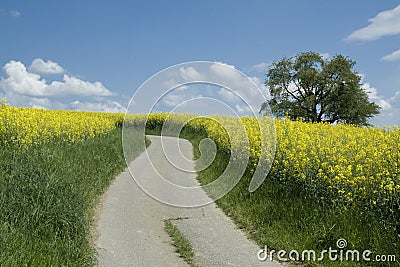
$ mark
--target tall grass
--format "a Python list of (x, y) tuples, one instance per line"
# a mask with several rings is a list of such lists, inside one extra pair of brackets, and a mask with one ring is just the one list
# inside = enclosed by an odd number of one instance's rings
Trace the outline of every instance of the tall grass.
[[(93, 222), (94, 208), (99, 198), (105, 191), (115, 176), (126, 167), (122, 151), (121, 138), (121, 129), (115, 129), (107, 134), (94, 137), (81, 142), (67, 143), (56, 139), (41, 145), (37, 145), (22, 149), (8, 145), (0, 147), (0, 266), (93, 266), (96, 260), (95, 251), (91, 243), (91, 226)], [(135, 142), (140, 140), (131, 139), (135, 148)], [(136, 154), (141, 153), (137, 149)]]

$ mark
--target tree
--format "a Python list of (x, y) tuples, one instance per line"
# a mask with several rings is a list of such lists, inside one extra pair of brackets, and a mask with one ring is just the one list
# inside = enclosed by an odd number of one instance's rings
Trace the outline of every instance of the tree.
[(361, 76), (353, 69), (356, 63), (352, 60), (341, 55), (337, 55), (330, 60), (324, 60), (322, 56), (318, 53), (312, 52), (299, 53), (295, 58), (284, 58), (277, 62), (273, 62), (272, 66), (268, 69), (267, 78), (265, 84), (269, 89), (271, 99), (262, 104), (260, 112), (265, 114), (269, 106), (273, 114), (278, 117), (288, 116), (293, 119), (301, 118), (306, 121), (311, 122), (348, 123), (358, 125), (369, 125), (368, 119), (379, 113), (380, 107), (376, 104), (369, 101), (368, 95), (361, 85)]

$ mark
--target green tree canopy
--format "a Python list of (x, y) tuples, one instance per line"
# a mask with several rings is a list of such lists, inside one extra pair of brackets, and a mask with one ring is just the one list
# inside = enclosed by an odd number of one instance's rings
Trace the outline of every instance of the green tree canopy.
[(299, 53), (295, 58), (285, 58), (272, 64), (267, 73), (267, 79), (265, 84), (269, 89), (271, 99), (262, 104), (260, 113), (265, 113), (269, 106), (273, 114), (279, 117), (288, 116), (293, 119), (301, 118), (306, 121), (311, 122), (348, 123), (358, 125), (369, 125), (368, 119), (379, 113), (380, 107), (376, 104), (369, 101), (368, 95), (361, 85), (361, 76), (353, 69), (356, 63), (352, 60), (341, 55), (336, 55), (331, 60), (325, 59), (318, 53), (312, 52)]

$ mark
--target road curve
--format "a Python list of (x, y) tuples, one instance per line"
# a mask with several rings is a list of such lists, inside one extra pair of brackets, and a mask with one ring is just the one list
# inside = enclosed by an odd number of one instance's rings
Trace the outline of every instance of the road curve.
[[(163, 145), (159, 136), (149, 136), (152, 143), (148, 148), (147, 153), (143, 153), (130, 164), (131, 174), (127, 169), (118, 176), (107, 192), (102, 207), (97, 226), (98, 237), (96, 241), (96, 246), (99, 266), (153, 266), (189, 266), (178, 254), (170, 243), (170, 239), (163, 229), (165, 219), (176, 218), (185, 218), (173, 222), (187, 238), (193, 246), (195, 253), (195, 263), (200, 266), (281, 266), (276, 262), (260, 262), (257, 258), (258, 246), (249, 240), (245, 236), (219, 208), (213, 203), (206, 206), (195, 208), (180, 208), (167, 205), (152, 198), (142, 191), (132, 177), (150, 181), (151, 190), (156, 190), (159, 195), (167, 197), (172, 194), (161, 185), (158, 188), (154, 181), (158, 181), (160, 175), (167, 176), (166, 180), (185, 186), (194, 186), (199, 185), (197, 181), (193, 163), (187, 160), (192, 158), (192, 147), (189, 141), (168, 137), (163, 137)], [(177, 144), (179, 143), (180, 151), (174, 159), (170, 152), (167, 157), (174, 162), (181, 161), (179, 165), (185, 164), (185, 171), (181, 171), (170, 163), (164, 155), (162, 146), (167, 149)], [(207, 200), (208, 196), (203, 192), (195, 195)], [(183, 194), (175, 197), (188, 198), (193, 196)]]

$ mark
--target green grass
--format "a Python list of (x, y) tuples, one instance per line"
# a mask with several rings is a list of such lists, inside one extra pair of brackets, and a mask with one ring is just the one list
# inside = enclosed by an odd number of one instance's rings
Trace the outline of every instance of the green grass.
[[(377, 254), (396, 255), (397, 262), (391, 263), (342, 262), (338, 261), (309, 262), (295, 263), (306, 266), (399, 266), (400, 255), (399, 251), (400, 237), (391, 228), (387, 229), (378, 219), (363, 211), (346, 211), (331, 207), (321, 205), (317, 199), (309, 196), (301, 189), (280, 184), (269, 176), (264, 182), (262, 186), (253, 193), (248, 191), (251, 175), (247, 170), (243, 177), (233, 190), (216, 202), (223, 211), (234, 220), (238, 227), (242, 229), (263, 248), (266, 244), (270, 249), (290, 251), (294, 249), (300, 251), (313, 249), (318, 252), (329, 248), (336, 249), (336, 241), (340, 238), (345, 238), (348, 242), (348, 249), (356, 249), (362, 251), (368, 249)], [(205, 170), (198, 172), (198, 178), (201, 184), (212, 183), (224, 170), (230, 158), (219, 150), (213, 163)], [(199, 142), (206, 136), (201, 133), (194, 133), (184, 129), (181, 137), (188, 139), (193, 143), (195, 159), (201, 155), (198, 149)]]
[[(330, 261), (325, 254), (325, 261), (291, 262), (290, 264), (305, 266), (400, 266), (400, 230), (393, 227), (396, 222), (389, 224), (368, 210), (356, 209), (345, 210), (325, 204), (315, 197), (308, 194), (298, 185), (280, 183), (279, 173), (270, 173), (260, 188), (251, 194), (248, 190), (251, 174), (247, 170), (239, 183), (227, 195), (215, 202), (223, 211), (234, 220), (237, 226), (245, 231), (251, 239), (255, 240), (262, 249), (266, 244), (269, 249), (291, 251), (315, 250), (317, 253), (330, 248), (337, 249), (336, 241), (341, 238), (347, 239), (348, 246), (342, 251), (351, 250), (357, 250), (361, 253), (365, 250), (372, 250), (372, 257), (379, 255), (396, 255), (396, 262), (368, 262), (362, 261), (358, 262), (348, 261)], [(209, 167), (202, 171), (198, 171), (198, 178), (201, 184), (207, 184), (218, 178), (228, 164), (229, 156), (222, 151), (218, 151), (215, 159)], [(207, 134), (200, 132), (196, 132), (185, 126), (179, 137), (187, 139), (193, 144), (195, 158), (200, 158), (199, 143)], [(150, 131), (155, 135), (161, 131), (156, 127)]]
[[(95, 250), (92, 243), (91, 228), (93, 223), (95, 206), (99, 198), (106, 190), (116, 175), (123, 170), (126, 166), (122, 151), (121, 138), (121, 129), (117, 129), (106, 135), (97, 137), (80, 143), (68, 144), (56, 141), (43, 145), (35, 146), (25, 150), (9, 146), (0, 147), (0, 266), (93, 266), (96, 261)], [(140, 153), (138, 148), (136, 155)]]
[(182, 258), (192, 267), (196, 267), (198, 266), (194, 264), (194, 251), (190, 243), (187, 239), (173, 223), (172, 221), (177, 220), (184, 219), (186, 218), (172, 218), (174, 219), (170, 219), (164, 220), (164, 228), (167, 233), (171, 238), (172, 239), (172, 243), (175, 247), (177, 253), (179, 253)]

